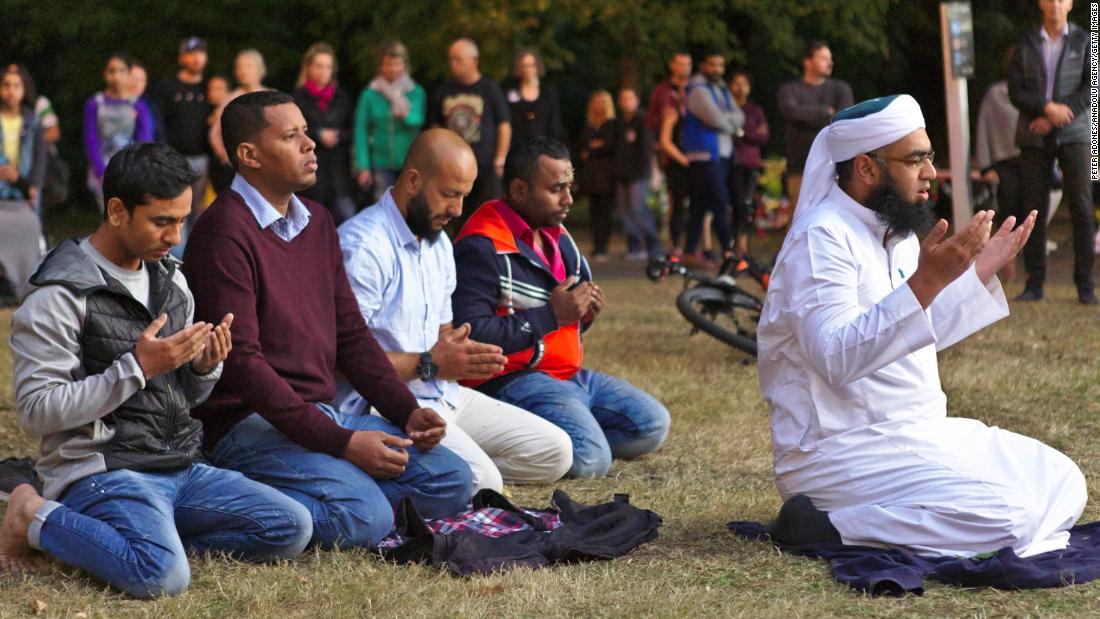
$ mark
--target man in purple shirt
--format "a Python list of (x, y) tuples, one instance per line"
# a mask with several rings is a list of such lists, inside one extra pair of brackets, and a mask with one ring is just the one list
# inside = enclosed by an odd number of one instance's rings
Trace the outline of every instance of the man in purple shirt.
[[(472, 494), (472, 475), (466, 463), (438, 443), (443, 437), (446, 423), (434, 410), (420, 407), (365, 324), (347, 278), (335, 227), (325, 207), (293, 195), (315, 182), (317, 162), (301, 111), (285, 92), (263, 91), (240, 96), (228, 105), (222, 115), (222, 137), (238, 176), (196, 224), (185, 254), (185, 272), (193, 283), (197, 316), (221, 315), (234, 308), (233, 349), (225, 363), (223, 375), (207, 403), (193, 412), (204, 423), (204, 444), (212, 461), (275, 487), (307, 506), (314, 518), (313, 542), (325, 546), (375, 546), (393, 527), (391, 504), (409, 496), (424, 517), (441, 517), (462, 510)], [(334, 399), (336, 369), (382, 416), (338, 414), (328, 403)]]
[(1038, 3), (1043, 15), (1042, 26), (1029, 28), (1017, 43), (1008, 81), (1009, 99), (1020, 112), (1016, 133), (1016, 144), (1021, 150), (1020, 158), (1022, 199), (1024, 209), (1038, 211), (1036, 226), (1023, 252), (1027, 281), (1025, 289), (1016, 299), (1022, 301), (1043, 300), (1046, 275), (1046, 229), (1054, 159), (1058, 160), (1063, 176), (1063, 188), (1073, 227), (1074, 266), (1073, 275), (1080, 304), (1098, 305), (1094, 287), (1094, 256), (1093, 238), (1095, 231), (1090, 173), (1090, 119), (1093, 112), (1091, 100), (1090, 36), (1088, 32), (1068, 21), (1068, 13), (1072, 8), (1072, 0), (1042, 0)]

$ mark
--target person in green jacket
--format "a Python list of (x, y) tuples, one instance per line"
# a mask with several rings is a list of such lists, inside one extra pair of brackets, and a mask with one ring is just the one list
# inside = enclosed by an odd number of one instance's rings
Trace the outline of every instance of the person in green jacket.
[(384, 43), (380, 51), (381, 60), (379, 73), (362, 92), (357, 105), (354, 121), (354, 164), (357, 182), (365, 189), (369, 186), (375, 202), (379, 201), (387, 188), (395, 182), (409, 148), (425, 121), (426, 94), (423, 88), (412, 80), (408, 71), (408, 57), (406, 47), (398, 41)]

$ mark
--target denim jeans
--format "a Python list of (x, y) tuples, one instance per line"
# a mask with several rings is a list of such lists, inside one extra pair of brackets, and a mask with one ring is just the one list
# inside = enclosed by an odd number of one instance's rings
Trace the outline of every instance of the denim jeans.
[(542, 372), (532, 371), (512, 380), (492, 396), (544, 418), (565, 430), (573, 444), (573, 462), (569, 476), (593, 478), (604, 476), (610, 468), (612, 458), (633, 458), (654, 451), (662, 445), (668, 434), (670, 419), (667, 409), (654, 398), (623, 380), (593, 371), (582, 369), (570, 380), (558, 380)]
[[(248, 477), (277, 489), (305, 506), (312, 515), (313, 533), (311, 543), (326, 547), (376, 546), (391, 530), (394, 522), (392, 505), (409, 496), (421, 515), (428, 518), (438, 518), (455, 514), (466, 506), (473, 494), (472, 474), (468, 465), (450, 450), (438, 445), (427, 452), (408, 447), (409, 460), (404, 473), (395, 479), (376, 480), (349, 461), (307, 449), (288, 438), (255, 412), (237, 424), (217, 445), (209, 457), (215, 464), (244, 473)], [(388, 421), (377, 416), (337, 413), (329, 405), (317, 404), (319, 408), (342, 427), (354, 430), (373, 430), (404, 437), (404, 433)]]
[(647, 199), (649, 192), (649, 178), (643, 178), (627, 183), (616, 183), (616, 200), (619, 217), (627, 237), (629, 254), (634, 254), (645, 251), (649, 260), (659, 257), (661, 250), (655, 224), (647, 205)]
[(49, 501), (37, 512), (28, 536), (31, 544), (64, 563), (81, 569), (134, 597), (147, 598), (181, 593), (189, 585), (190, 575), (186, 552), (222, 552), (248, 560), (260, 561), (296, 557), (306, 546), (312, 534), (310, 515), (301, 505), (273, 489), (245, 478), (239, 473), (198, 463), (186, 468), (167, 472), (141, 472), (122, 469), (92, 475), (71, 484), (58, 502)]

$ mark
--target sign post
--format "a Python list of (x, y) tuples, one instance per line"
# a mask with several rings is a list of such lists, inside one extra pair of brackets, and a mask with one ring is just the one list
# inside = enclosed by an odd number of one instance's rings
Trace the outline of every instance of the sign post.
[(953, 223), (955, 230), (959, 230), (968, 224), (972, 217), (970, 171), (970, 146), (967, 79), (974, 75), (974, 44), (972, 15), (970, 1), (953, 1), (940, 3), (941, 29), (944, 69), (945, 96), (948, 125), (949, 167), (951, 174), (951, 195), (953, 210)]

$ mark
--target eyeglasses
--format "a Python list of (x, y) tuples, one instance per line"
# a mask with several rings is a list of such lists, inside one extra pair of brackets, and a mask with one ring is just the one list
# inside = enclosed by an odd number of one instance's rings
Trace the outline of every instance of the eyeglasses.
[(875, 152), (867, 154), (877, 160), (884, 162), (895, 162), (904, 164), (914, 169), (922, 169), (926, 163), (934, 163), (935, 151), (931, 149), (925, 153), (914, 157), (896, 157), (888, 156), (884, 154)]

